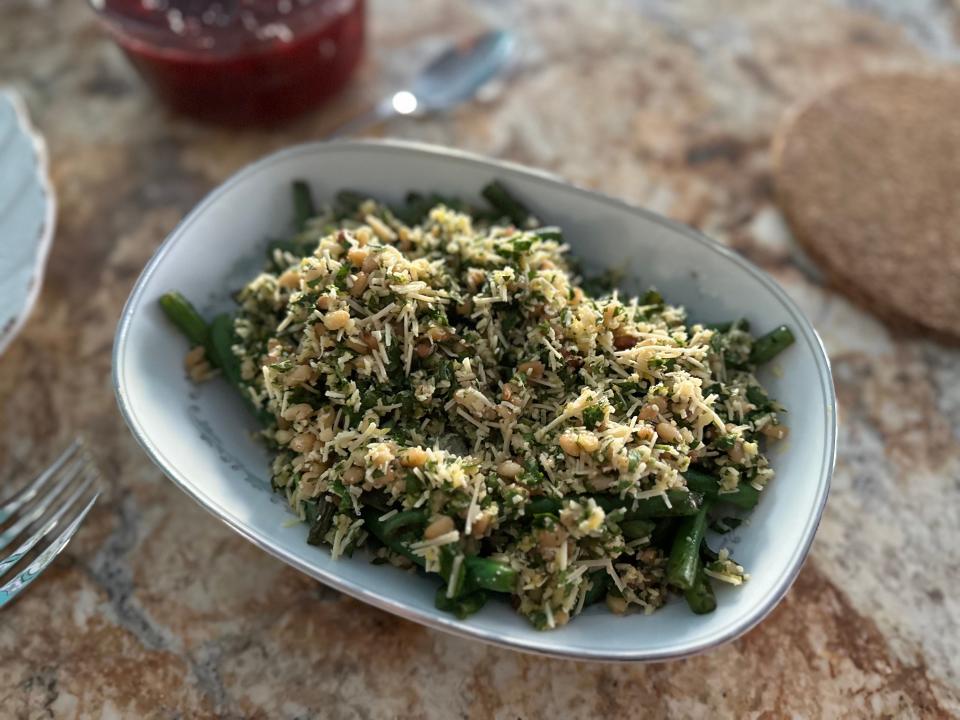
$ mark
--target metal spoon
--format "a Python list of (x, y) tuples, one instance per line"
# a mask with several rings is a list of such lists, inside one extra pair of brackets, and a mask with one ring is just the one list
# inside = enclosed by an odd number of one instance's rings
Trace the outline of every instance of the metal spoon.
[(368, 111), (338, 127), (329, 137), (334, 138), (352, 134), (397, 115), (419, 115), (447, 110), (474, 97), (479, 89), (504, 69), (513, 53), (515, 42), (514, 35), (506, 31), (496, 30), (486, 32), (446, 48), (423, 68), (413, 80), (409, 88), (399, 90), (383, 98)]

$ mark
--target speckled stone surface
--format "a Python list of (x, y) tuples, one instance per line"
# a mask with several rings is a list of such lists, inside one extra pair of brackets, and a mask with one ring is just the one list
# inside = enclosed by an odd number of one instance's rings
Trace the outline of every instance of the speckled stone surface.
[[(158, 107), (80, 1), (6, 0), (0, 24), (0, 78), (20, 89), (48, 141), (60, 207), (57, 235), (41, 299), (24, 332), (0, 359), (0, 476), (4, 483), (35, 470), (78, 431), (88, 438), (105, 474), (106, 495), (64, 557), (0, 618), (0, 717), (500, 718), (571, 717), (943, 717), (960, 715), (960, 353), (894, 333), (807, 278), (771, 197), (769, 141), (780, 115), (791, 102), (859, 72), (935, 65), (960, 58), (960, 10), (947, 2), (882, 0), (734, 2), (451, 2), (372, 3), (371, 54), (355, 85), (330, 108), (278, 131), (237, 133), (203, 127), (170, 116)], [(525, 56), (507, 88), (444, 119), (395, 121), (382, 131), (532, 164), (695, 225), (767, 268), (803, 306), (823, 335), (834, 364), (840, 402), (840, 453), (833, 491), (811, 556), (789, 596), (766, 622), (730, 646), (686, 661), (650, 666), (581, 664), (533, 658), (438, 634), (342, 597), (270, 558), (202, 512), (149, 464), (118, 416), (110, 384), (110, 351), (119, 310), (142, 266), (175, 223), (209, 189), (246, 162), (286, 144), (318, 137), (376, 96), (418, 59), (410, 44), (449, 32), (464, 33), (497, 16), (523, 33)]]

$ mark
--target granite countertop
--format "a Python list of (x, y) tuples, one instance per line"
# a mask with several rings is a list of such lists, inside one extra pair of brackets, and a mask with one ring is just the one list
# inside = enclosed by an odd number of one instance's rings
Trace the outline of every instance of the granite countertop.
[[(356, 83), (327, 110), (275, 131), (226, 132), (170, 117), (155, 101), (78, 0), (7, 0), (0, 26), (0, 78), (21, 90), (48, 143), (61, 211), (41, 301), (20, 337), (0, 359), (0, 478), (19, 477), (35, 470), (79, 431), (88, 439), (105, 473), (106, 494), (64, 556), (1, 617), (0, 628), (0, 717), (527, 717), (838, 716), (937, 717), (960, 714), (960, 441), (960, 352), (892, 333), (845, 300), (808, 279), (791, 257), (786, 229), (772, 200), (769, 141), (783, 110), (797, 99), (859, 72), (947, 63), (960, 57), (960, 12), (950, 3), (867, 0), (739, 2), (609, 2), (477, 2), (371, 3), (370, 55)], [(687, 661), (644, 666), (572, 663), (526, 656), (444, 635), (383, 613), (319, 585), (256, 549), (198, 508), (151, 465), (129, 434), (114, 404), (109, 357), (120, 309), (143, 265), (178, 219), (210, 188), (248, 161), (292, 142), (313, 139), (370, 101), (418, 59), (410, 44), (452, 31), (466, 32), (498, 16), (523, 33), (524, 61), (507, 88), (444, 119), (394, 121), (389, 134), (450, 145), (536, 166), (687, 222), (737, 249), (772, 273), (815, 321), (832, 358), (840, 402), (840, 452), (833, 490), (812, 554), (790, 594), (766, 622), (729, 646)]]

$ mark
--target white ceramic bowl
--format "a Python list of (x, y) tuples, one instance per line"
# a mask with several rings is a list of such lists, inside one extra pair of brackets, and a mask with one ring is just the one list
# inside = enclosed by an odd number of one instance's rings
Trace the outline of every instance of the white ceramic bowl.
[[(250, 541), (303, 572), (361, 600), (438, 629), (526, 651), (595, 660), (660, 660), (685, 656), (714, 647), (747, 631), (771, 611), (797, 576), (815, 533), (827, 495), (835, 457), (836, 415), (831, 369), (817, 333), (777, 283), (739, 256), (686, 227), (615, 200), (579, 189), (539, 172), (443, 148), (396, 142), (340, 142), (299, 146), (271, 155), (237, 173), (214, 191), (176, 228), (146, 267), (124, 309), (114, 348), (114, 379), (119, 406), (134, 435), (153, 460), (184, 491)], [(477, 201), (480, 188), (494, 178), (504, 181), (545, 222), (561, 226), (575, 253), (594, 269), (622, 267), (638, 289), (656, 285), (670, 302), (685, 304), (692, 318), (709, 322), (746, 316), (759, 332), (784, 322), (792, 328), (798, 341), (776, 361), (780, 372), (765, 371), (761, 380), (789, 410), (790, 440), (771, 454), (778, 475), (748, 523), (724, 539), (753, 576), (742, 588), (719, 587), (716, 613), (694, 616), (679, 597), (652, 615), (613, 616), (602, 606), (591, 607), (569, 625), (550, 632), (536, 631), (505, 603), (493, 602), (464, 622), (433, 608), (434, 583), (394, 567), (371, 565), (363, 553), (333, 562), (327, 550), (307, 545), (305, 525), (284, 526), (290, 515), (283, 500), (270, 491), (267, 452), (250, 438), (256, 424), (233, 391), (221, 380), (195, 388), (185, 377), (182, 360), (187, 345), (158, 309), (157, 298), (168, 289), (179, 289), (206, 314), (232, 306), (228, 296), (261, 267), (266, 236), (283, 236), (290, 226), (289, 185), (294, 178), (307, 178), (320, 201), (346, 187), (398, 202), (407, 190), (435, 190)]]
[(0, 91), (0, 354), (6, 348), (24, 324), (37, 298), (42, 282), (43, 272), (53, 236), (55, 213), (55, 200), (47, 172), (47, 155), (44, 140), (31, 126), (25, 107), (17, 94), (11, 89)]

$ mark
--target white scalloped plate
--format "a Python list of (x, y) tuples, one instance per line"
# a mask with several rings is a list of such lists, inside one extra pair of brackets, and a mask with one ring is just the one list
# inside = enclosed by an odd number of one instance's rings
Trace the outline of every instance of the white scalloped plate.
[(45, 265), (52, 240), (55, 220), (55, 199), (48, 175), (46, 145), (42, 138), (31, 125), (24, 105), (14, 90), (4, 89), (0, 91), (0, 354), (4, 351), (24, 324), (39, 294)]
[[(827, 495), (835, 457), (836, 429), (835, 399), (829, 363), (816, 332), (785, 292), (767, 275), (736, 254), (692, 230), (651, 213), (572, 186), (537, 171), (445, 148), (390, 141), (318, 143), (290, 148), (249, 165), (216, 189), (177, 227), (147, 265), (124, 309), (114, 347), (114, 383), (120, 408), (132, 432), (146, 452), (181, 489), (247, 539), (292, 566), (348, 594), (396, 614), (448, 632), (525, 651), (592, 660), (660, 660), (682, 657), (711, 648), (745, 633), (770, 612), (794, 580), (812, 542)], [(778, 475), (749, 521), (724, 539), (753, 576), (742, 588), (717, 588), (718, 608), (712, 615), (695, 616), (680, 598), (650, 616), (616, 617), (599, 605), (590, 608), (568, 625), (550, 632), (538, 632), (504, 602), (492, 602), (464, 622), (434, 608), (435, 582), (386, 566), (371, 565), (365, 552), (334, 561), (327, 550), (306, 544), (306, 526), (285, 524), (291, 516), (282, 498), (269, 490), (269, 459), (263, 446), (252, 440), (255, 423), (236, 394), (221, 380), (194, 387), (185, 376), (182, 358), (188, 347), (156, 305), (162, 292), (178, 288), (206, 314), (231, 306), (230, 294), (262, 266), (266, 238), (284, 232), (290, 224), (289, 183), (299, 177), (310, 181), (318, 200), (328, 201), (336, 190), (351, 187), (395, 203), (407, 190), (437, 190), (477, 202), (480, 188), (495, 177), (504, 181), (538, 216), (562, 227), (575, 253), (592, 269), (622, 267), (636, 290), (655, 284), (669, 300), (686, 306), (693, 318), (706, 322), (746, 316), (760, 332), (786, 322), (798, 340), (776, 363), (783, 372), (763, 371), (763, 382), (790, 411), (791, 438), (770, 455)]]

